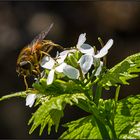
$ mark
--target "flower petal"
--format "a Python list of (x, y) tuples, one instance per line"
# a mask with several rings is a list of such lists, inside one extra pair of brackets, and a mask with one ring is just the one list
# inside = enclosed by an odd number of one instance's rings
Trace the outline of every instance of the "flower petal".
[(26, 98), (26, 106), (32, 107), (36, 98), (36, 94), (28, 94)]
[(93, 63), (93, 57), (90, 55), (84, 54), (86, 55), (84, 55), (79, 59), (78, 63), (80, 63), (80, 67), (81, 67), (83, 73), (86, 74), (89, 70), (91, 67)]
[(64, 70), (63, 68), (63, 73), (68, 77), (71, 79), (78, 79), (79, 75), (79, 70), (69, 65), (65, 65)]
[(67, 56), (69, 54), (76, 51), (76, 49), (72, 49), (70, 50), (66, 50), (60, 53), (58, 57), (57, 55), (57, 60), (56, 60), (59, 64), (63, 63)]
[(41, 66), (42, 67), (50, 70), (51, 69), (52, 69), (55, 63), (54, 59), (48, 56), (47, 56), (43, 57), (43, 58), (40, 64)]
[(54, 78), (54, 74), (55, 70), (53, 68), (49, 73), (47, 79), (47, 85), (49, 85), (53, 83)]
[(76, 45), (78, 49), (82, 44), (83, 46), (83, 44), (86, 40), (86, 33), (82, 33), (84, 34), (80, 34), (80, 36), (79, 36), (77, 45)]
[(95, 76), (99, 76), (102, 70), (103, 62), (101, 61), (100, 60), (100, 64), (96, 71)]
[(82, 45), (78, 48), (80, 52), (84, 53), (85, 54), (94, 55), (94, 51), (93, 47), (88, 44), (84, 44)]
[(66, 65), (66, 63), (62, 62), (64, 63), (62, 63), (54, 69), (56, 70), (56, 71), (60, 73), (64, 71), (63, 70)]
[(69, 52), (70, 51), (66, 50), (62, 52), (61, 52), (57, 58), (57, 60), (56, 60), (59, 64), (64, 62), (64, 61), (67, 56), (67, 55)]
[(108, 51), (111, 47), (113, 44), (113, 39), (110, 39), (106, 44), (100, 51), (98, 54), (93, 57), (97, 58), (101, 58), (105, 56), (108, 52)]

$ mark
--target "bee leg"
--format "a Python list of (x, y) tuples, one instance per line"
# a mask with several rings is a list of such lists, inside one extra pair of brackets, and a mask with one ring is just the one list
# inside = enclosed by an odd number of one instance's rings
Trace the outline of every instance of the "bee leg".
[(38, 74), (39, 80), (41, 77), (41, 73), (39, 67), (36, 67), (36, 69)]
[(42, 58), (42, 54), (49, 55), (49, 54), (43, 51), (39, 51), (41, 52), (41, 56)]
[[(62, 50), (64, 50), (64, 49), (61, 45), (53, 43), (54, 42), (50, 42), (49, 46), (51, 47), (46, 51), (49, 52), (54, 48), (52, 47), (56, 47)], [(48, 40), (43, 40), (43, 45), (44, 45), (48, 46)]]
[(48, 51), (47, 49), (48, 54), (53, 48), (53, 46), (49, 46)]
[(36, 78), (38, 77), (40, 80), (41, 76), (41, 74), (38, 64), (33, 71), (32, 69), (32, 71), (33, 73)]
[(60, 48), (58, 49), (64, 50), (64, 48), (60, 45), (56, 44), (56, 47)]
[(40, 78), (40, 71), (36, 70), (32, 70), (34, 78), (35, 77), (36, 78)]
[(24, 81), (26, 89), (27, 90), (28, 90), (28, 86), (25, 74), (24, 76)]

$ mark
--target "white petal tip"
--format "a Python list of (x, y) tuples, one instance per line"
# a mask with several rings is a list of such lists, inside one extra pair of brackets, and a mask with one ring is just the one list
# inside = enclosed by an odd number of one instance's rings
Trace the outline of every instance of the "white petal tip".
[(105, 45), (100, 51), (97, 55), (93, 56), (96, 58), (101, 58), (105, 56), (108, 52), (108, 51), (112, 46), (114, 41), (112, 40), (114, 39), (109, 39), (107, 43)]
[(83, 33), (79, 35), (78, 42), (76, 46), (77, 46), (77, 48), (84, 44), (84, 43), (86, 40), (86, 33)]
[(109, 39), (107, 43), (109, 47), (110, 48), (113, 44), (114, 43), (113, 39)]

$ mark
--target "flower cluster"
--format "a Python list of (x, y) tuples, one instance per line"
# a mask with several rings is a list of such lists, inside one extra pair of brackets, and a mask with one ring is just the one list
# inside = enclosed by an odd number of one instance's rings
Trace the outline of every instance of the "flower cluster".
[[(83, 77), (90, 69), (93, 64), (97, 69), (95, 75), (96, 76), (98, 76), (100, 74), (103, 63), (104, 62), (100, 61), (100, 58), (104, 57), (108, 52), (113, 43), (113, 40), (111, 39), (107, 42), (105, 46), (96, 54), (95, 53), (94, 48), (88, 44), (85, 44), (86, 38), (86, 33), (80, 35), (76, 47), (72, 48), (68, 50), (64, 50), (63, 52), (57, 54), (56, 58), (54, 59), (48, 56), (45, 56), (42, 61), (40, 65), (44, 68), (50, 70), (50, 71), (47, 78), (47, 85), (49, 85), (53, 83), (54, 77), (55, 72), (62, 73), (71, 79), (79, 79), (80, 75), (80, 70), (82, 70)], [(72, 59), (73, 63), (76, 63), (72, 65), (71, 65), (67, 63), (68, 59)], [(75, 55), (78, 54), (79, 54), (80, 53), (79, 58)], [(78, 67), (79, 66), (81, 67)]]
[[(101, 71), (102, 71), (103, 63), (101, 60), (108, 52), (108, 51), (111, 47), (113, 44), (113, 40), (111, 39), (108, 41), (100, 51), (95, 52), (95, 48), (90, 45), (85, 43), (86, 39), (86, 33), (84, 33), (79, 36), (79, 38), (76, 47), (75, 47), (68, 49), (65, 50), (59, 53), (58, 51), (57, 54), (55, 58), (53, 58), (49, 56), (45, 56), (42, 60), (40, 64), (44, 69), (49, 71), (47, 78), (46, 84), (49, 85), (53, 83), (55, 75), (56, 73), (56, 75), (60, 73), (66, 76), (70, 79), (74, 79), (83, 80), (83, 79), (87, 73), (88, 73), (92, 66), (94, 66), (94, 70), (92, 72), (96, 77), (100, 75)], [(29, 107), (33, 107), (32, 106), (36, 97), (35, 95), (29, 94), (26, 99), (26, 105), (29, 105)]]

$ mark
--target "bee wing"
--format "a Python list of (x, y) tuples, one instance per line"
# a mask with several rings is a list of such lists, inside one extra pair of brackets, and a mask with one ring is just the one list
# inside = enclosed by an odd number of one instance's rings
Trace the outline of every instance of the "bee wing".
[(53, 26), (53, 23), (52, 23), (47, 30), (42, 31), (41, 33), (34, 38), (30, 45), (32, 46), (37, 43), (41, 42), (49, 32)]

